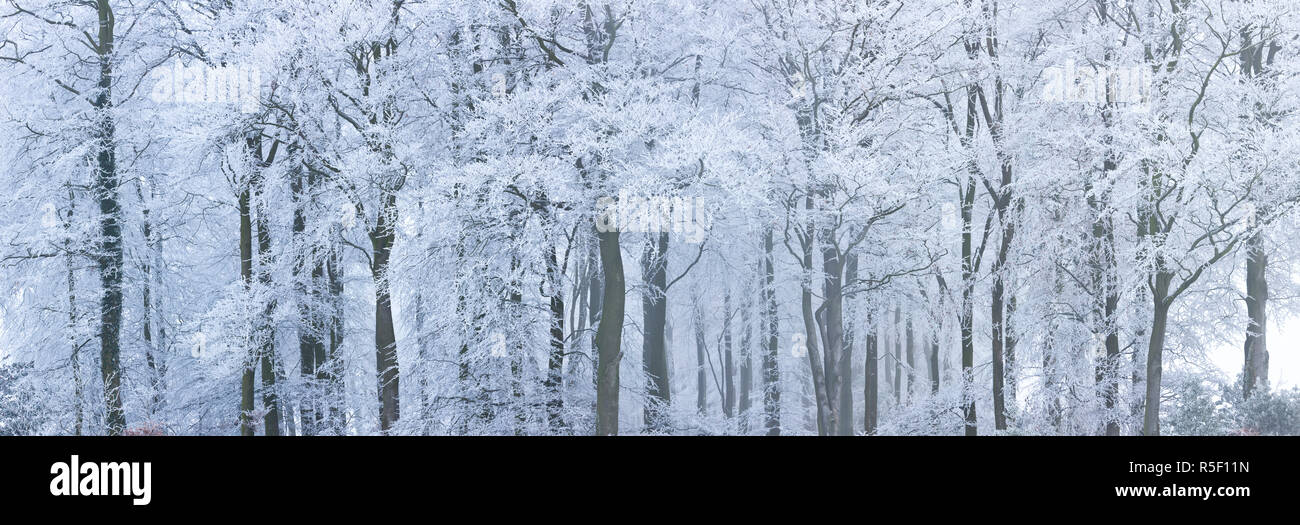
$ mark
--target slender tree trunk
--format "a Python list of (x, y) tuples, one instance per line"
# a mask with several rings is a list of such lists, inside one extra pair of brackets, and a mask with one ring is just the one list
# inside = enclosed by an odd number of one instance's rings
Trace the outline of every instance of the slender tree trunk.
[(378, 398), (380, 406), (379, 422), (381, 431), (387, 433), (400, 417), (399, 394), (399, 368), (390, 290), (389, 263), (396, 233), (394, 225), (397, 220), (397, 199), (394, 193), (389, 192), (384, 196), (383, 205), (379, 211), (375, 228), (369, 234), (372, 246), (372, 277), (375, 287), (375, 340), (378, 387)]
[(643, 369), (648, 379), (648, 398), (645, 406), (644, 415), (646, 427), (652, 431), (662, 430), (666, 424), (664, 411), (671, 405), (671, 395), (665, 334), (667, 315), (667, 271), (669, 240), (669, 233), (661, 232), (651, 237), (653, 242), (647, 243), (642, 258), (642, 276), (647, 285), (642, 294), (643, 326), (644, 333), (642, 349), (643, 357)]
[[(276, 307), (275, 299), (271, 299), (266, 302), (262, 316), (258, 321), (258, 337), (260, 344), (263, 407), (266, 412), (264, 418), (265, 435), (276, 436), (280, 435), (280, 402), (276, 381), (278, 373), (278, 357), (275, 343), (276, 330), (270, 319)], [(261, 170), (264, 166), (260, 166), (251, 184), (258, 189), (258, 194), (255, 198), (258, 260), (258, 280), (265, 287), (270, 287), (272, 261), (268, 211), (266, 200), (267, 192)]]
[[(1115, 253), (1114, 222), (1107, 209), (1108, 205), (1089, 182), (1086, 186), (1088, 204), (1093, 215), (1091, 253), (1093, 274), (1092, 279), (1094, 316), (1098, 318), (1104, 339), (1104, 353), (1096, 357), (1095, 380), (1101, 393), (1106, 413), (1104, 431), (1107, 436), (1120, 436), (1119, 422), (1114, 412), (1118, 402), (1119, 386), (1118, 368), (1120, 356), (1119, 336), (1116, 316), (1119, 297), (1116, 283), (1118, 271)], [(1118, 165), (1113, 146), (1112, 130), (1118, 97), (1113, 83), (1106, 84), (1106, 101), (1100, 110), (1105, 129), (1101, 184), (1108, 184)], [(1100, 22), (1107, 25), (1109, 3), (1100, 0), (1097, 4)], [(1105, 65), (1109, 66), (1113, 58), (1113, 50), (1108, 47), (1104, 54)]]
[(908, 400), (914, 399), (916, 394), (916, 379), (914, 353), (915, 343), (915, 337), (911, 317), (909, 316), (905, 322), (906, 338), (905, 344), (906, 348), (905, 354), (906, 358), (906, 387), (905, 394)]
[(895, 305), (894, 314), (894, 322), (893, 327), (895, 332), (893, 360), (894, 364), (893, 371), (893, 392), (895, 404), (902, 407), (904, 401), (902, 385), (904, 372), (903, 367), (903, 344), (905, 336), (902, 329), (902, 322), (901, 309)]
[[(1268, 256), (1265, 250), (1264, 233), (1257, 229), (1246, 242), (1247, 257), (1246, 264), (1246, 301), (1249, 320), (1245, 337), (1243, 375), (1243, 399), (1248, 399), (1257, 388), (1267, 391), (1269, 356), (1266, 343), (1268, 290), (1267, 275)], [(1241, 66), (1245, 77), (1268, 88), (1272, 87), (1272, 80), (1262, 76), (1272, 65), (1280, 46), (1271, 41), (1254, 43), (1250, 30), (1244, 28), (1241, 32), (1245, 46), (1240, 54)], [(1265, 126), (1276, 127), (1275, 118), (1264, 110), (1261, 105), (1256, 104), (1248, 118)], [(1258, 228), (1264, 213), (1256, 205), (1251, 225)]]
[[(241, 275), (246, 292), (251, 290), (253, 279), (252, 230), (250, 194), (251, 196), (250, 183), (246, 181), (238, 196), (238, 204), (240, 217), (239, 240)], [(257, 361), (257, 345), (250, 345), (244, 358), (241, 380), (240, 427), (241, 436), (254, 436), (254, 426), (252, 420), (252, 414), (254, 410), (254, 397), (255, 365)]]
[(879, 408), (878, 375), (878, 363), (879, 359), (878, 346), (879, 339), (877, 326), (873, 319), (867, 318), (868, 331), (865, 345), (864, 366), (865, 370), (864, 387), (864, 432), (870, 436), (876, 432)]
[(151, 421), (162, 407), (163, 401), (163, 376), (165, 364), (161, 363), (161, 356), (159, 352), (163, 347), (161, 338), (155, 342), (153, 321), (156, 314), (155, 298), (153, 294), (154, 264), (153, 253), (156, 248), (149, 208), (142, 189), (139, 189), (139, 199), (145, 203), (142, 212), (142, 235), (148, 249), (142, 265), (142, 309), (141, 316), (146, 364), (148, 369), (151, 395), (147, 410)]
[(1146, 401), (1143, 422), (1143, 436), (1158, 436), (1160, 432), (1159, 414), (1162, 373), (1162, 357), (1164, 341), (1166, 334), (1168, 314), (1170, 305), (1166, 299), (1172, 274), (1161, 272), (1156, 275), (1153, 297), (1153, 317), (1147, 357), (1146, 392)]
[(733, 418), (735, 414), (736, 400), (735, 371), (733, 352), (732, 327), (731, 318), (733, 314), (730, 291), (728, 290), (724, 293), (723, 326), (723, 373), (724, 377), (723, 384), (724, 388), (723, 403), (724, 416), (729, 419)]
[(745, 292), (741, 307), (741, 326), (742, 334), (740, 344), (740, 353), (739, 364), (740, 378), (738, 399), (739, 403), (739, 418), (741, 434), (749, 434), (749, 414), (751, 407), (752, 375), (752, 331), (753, 327), (752, 320), (753, 307), (752, 294)]
[[(853, 386), (852, 361), (854, 342), (854, 336), (855, 310), (852, 306), (851, 301), (845, 301), (843, 308), (843, 316), (846, 320), (842, 323), (843, 327), (843, 340), (838, 367), (839, 382), (838, 413), (838, 435), (848, 436), (853, 435)], [(851, 286), (857, 280), (858, 260), (856, 255), (850, 254), (846, 256), (844, 284)]]
[(931, 394), (938, 395), (940, 388), (940, 347), (938, 329), (936, 328), (934, 333), (931, 338), (929, 357), (929, 373), (931, 384)]
[(97, 0), (98, 38), (96, 49), (100, 69), (97, 92), (93, 104), (96, 120), (93, 133), (96, 144), (96, 168), (93, 188), (100, 207), (100, 243), (97, 264), (103, 291), (100, 302), (100, 323), (101, 371), (105, 409), (105, 429), (109, 435), (121, 435), (127, 426), (122, 400), (122, 370), (120, 362), (120, 339), (123, 299), (122, 282), (123, 254), (119, 183), (116, 160), (115, 106), (112, 96), (114, 48), (115, 44), (114, 16), (108, 0)]
[[(300, 251), (293, 268), (298, 306), (299, 325), (298, 330), (300, 357), (300, 375), (305, 387), (305, 394), (299, 404), (302, 435), (310, 436), (319, 434), (322, 416), (320, 408), (324, 385), (320, 377), (325, 367), (326, 343), (322, 334), (328, 333), (320, 310), (323, 305), (322, 282), (325, 272), (324, 264), (313, 242), (306, 238), (307, 207), (310, 196), (309, 190), (315, 186), (314, 175), (299, 172), (293, 173), (291, 183), (295, 201), (292, 235)], [(312, 268), (306, 277), (302, 274)]]
[(706, 362), (707, 345), (703, 315), (698, 304), (699, 299), (696, 298), (694, 317), (694, 322), (696, 349), (696, 395), (697, 414), (703, 415), (707, 414), (707, 387)]
[(621, 251), (619, 244), (620, 235), (619, 231), (598, 232), (600, 258), (604, 276), (602, 308), (597, 335), (598, 364), (597, 399), (597, 423), (596, 434), (604, 436), (617, 435), (619, 431), (619, 367), (622, 355), (621, 344), (625, 297), (626, 293)]
[(72, 251), (73, 219), (75, 212), (75, 194), (69, 185), (68, 192), (68, 209), (65, 216), (64, 226), (66, 238), (64, 243), (65, 261), (67, 265), (68, 301), (68, 322), (67, 326), (68, 342), (71, 349), (70, 361), (74, 390), (73, 408), (74, 412), (74, 435), (79, 436), (83, 434), (84, 421), (84, 381), (82, 375), (80, 359), (80, 351), (81, 345), (78, 341), (79, 326), (76, 299), (76, 271)]
[[(801, 299), (801, 308), (804, 322), (807, 356), (809, 361), (816, 411), (817, 430), (819, 435), (827, 435), (835, 430), (830, 422), (831, 412), (828, 402), (828, 392), (825, 374), (825, 368), (819, 346), (820, 336), (812, 301), (812, 283), (806, 278), (802, 282)], [(810, 223), (805, 229), (804, 236), (806, 243), (804, 248), (802, 267), (811, 272), (813, 268), (814, 230)], [(809, 190), (805, 199), (805, 208), (811, 213), (814, 209), (813, 191)]]
[[(962, 396), (964, 409), (965, 431), (967, 436), (977, 436), (977, 419), (974, 395), (971, 391), (974, 377), (973, 364), (974, 345), (973, 338), (973, 296), (975, 283), (974, 276), (975, 272), (972, 233), (972, 216), (976, 187), (973, 173), (968, 179), (962, 195), (961, 215), (962, 231), (961, 237), (962, 261), (962, 299), (960, 319), (961, 352), (962, 364)], [(969, 96), (973, 99), (973, 91)]]
[(772, 226), (768, 226), (764, 231), (764, 253), (763, 257), (764, 277), (761, 295), (764, 327), (762, 365), (764, 396), (765, 427), (767, 435), (773, 436), (781, 434), (780, 400), (781, 392), (779, 364), (779, 335), (775, 286), (774, 259), (774, 242)]
[(1244, 349), (1243, 388), (1243, 398), (1248, 399), (1256, 388), (1268, 391), (1268, 368), (1269, 356), (1266, 343), (1268, 287), (1266, 277), (1268, 257), (1264, 249), (1262, 234), (1257, 232), (1247, 240), (1246, 281), (1246, 302), (1249, 321), (1246, 333)]
[(326, 259), (326, 272), (331, 310), (329, 325), (329, 346), (325, 361), (324, 372), (317, 376), (326, 383), (329, 417), (329, 426), (336, 435), (345, 435), (347, 421), (343, 412), (343, 405), (346, 392), (343, 377), (344, 366), (341, 350), (345, 337), (344, 313), (345, 271), (339, 243), (336, 237)]
[(557, 259), (556, 248), (548, 245), (547, 260), (551, 316), (550, 339), (550, 352), (548, 356), (547, 374), (544, 386), (547, 392), (547, 423), (550, 430), (555, 432), (564, 427), (563, 412), (563, 368), (565, 349), (565, 303), (562, 291), (563, 287), (562, 270)]
[[(994, 420), (996, 430), (1005, 430), (1007, 426), (1006, 421), (1006, 409), (1004, 393), (1004, 301), (1005, 293), (1003, 281), (999, 273), (1001, 266), (995, 263), (993, 273), (991, 317), (992, 323), (992, 356)], [(1007, 237), (1004, 231), (1003, 246), (1007, 245)]]

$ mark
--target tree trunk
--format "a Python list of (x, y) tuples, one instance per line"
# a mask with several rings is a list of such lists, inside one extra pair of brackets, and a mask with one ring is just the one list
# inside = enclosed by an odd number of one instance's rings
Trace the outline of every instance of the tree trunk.
[[(240, 217), (239, 240), (241, 275), (246, 292), (251, 290), (253, 278), (252, 231), (250, 195), (250, 182), (246, 181), (238, 196), (238, 204)], [(254, 436), (254, 427), (252, 421), (252, 413), (254, 409), (254, 397), (255, 365), (257, 361), (257, 345), (250, 345), (245, 356), (241, 378), (240, 431), (243, 436)]]
[(751, 407), (752, 373), (752, 360), (751, 356), (752, 338), (752, 312), (754, 304), (752, 300), (752, 294), (746, 293), (742, 302), (741, 311), (742, 334), (740, 344), (740, 360), (739, 364), (740, 376), (739, 392), (738, 397), (739, 402), (740, 434), (749, 434), (749, 414)]
[[(829, 422), (830, 412), (824, 365), (819, 347), (820, 336), (812, 303), (812, 284), (807, 276), (801, 285), (801, 308), (804, 324), (807, 356), (809, 361), (816, 411), (817, 430), (819, 435), (826, 435), (835, 429)], [(807, 271), (813, 271), (814, 227), (810, 224), (805, 229), (804, 235), (807, 243), (804, 247), (802, 266)], [(814, 209), (813, 191), (808, 191), (804, 207), (811, 213)]]
[(390, 291), (389, 262), (395, 239), (397, 215), (397, 201), (395, 193), (387, 193), (377, 217), (376, 227), (369, 233), (373, 251), (371, 272), (375, 288), (375, 340), (378, 387), (378, 398), (380, 406), (379, 422), (381, 431), (387, 433), (400, 417), (399, 394), (399, 369)]
[(565, 304), (563, 294), (563, 273), (558, 260), (555, 246), (550, 245), (547, 252), (548, 270), (547, 278), (550, 283), (549, 298), (551, 315), (550, 338), (550, 352), (548, 358), (547, 376), (544, 385), (547, 392), (547, 427), (554, 432), (564, 427), (563, 414), (563, 366), (565, 350)]
[(1268, 368), (1269, 356), (1266, 343), (1268, 289), (1266, 275), (1268, 257), (1264, 249), (1262, 234), (1257, 232), (1247, 240), (1246, 279), (1246, 302), (1249, 320), (1244, 344), (1243, 399), (1248, 399), (1256, 388), (1267, 391), (1268, 387)]
[(97, 122), (94, 131), (97, 151), (94, 191), (100, 207), (100, 239), (99, 254), (96, 258), (102, 289), (100, 304), (100, 319), (101, 373), (105, 406), (105, 427), (108, 435), (121, 435), (127, 425), (122, 400), (122, 371), (120, 361), (120, 339), (123, 301), (122, 280), (123, 254), (119, 183), (116, 160), (116, 140), (112, 98), (114, 47), (114, 16), (107, 0), (97, 0), (98, 24), (98, 40), (96, 48), (100, 68), (97, 93), (93, 102)]
[(905, 344), (906, 348), (905, 354), (906, 358), (906, 387), (905, 394), (908, 400), (914, 399), (916, 392), (916, 379), (914, 355), (915, 340), (911, 316), (909, 316), (905, 322), (906, 338)]
[(723, 358), (722, 369), (724, 378), (723, 383), (724, 390), (723, 397), (723, 408), (724, 416), (729, 419), (733, 418), (735, 414), (736, 399), (735, 376), (731, 318), (734, 312), (731, 307), (731, 301), (730, 290), (724, 292), (723, 325)]
[[(1001, 266), (995, 263), (993, 270), (994, 279), (992, 286), (991, 318), (992, 322), (992, 356), (994, 420), (996, 430), (1006, 430), (1006, 410), (1004, 394), (1004, 296), (1005, 292), (1003, 282), (999, 272)], [(1003, 246), (1007, 244), (1005, 232)]]
[[(275, 343), (276, 331), (271, 319), (276, 306), (273, 298), (266, 302), (261, 318), (257, 321), (260, 346), (262, 390), (265, 435), (270, 436), (280, 436), (280, 403), (276, 381), (278, 372), (278, 358)], [(265, 183), (261, 170), (270, 164), (270, 153), (267, 161), (260, 162), (256, 169), (254, 178), (250, 183), (259, 191), (255, 197), (258, 261), (258, 279), (263, 286), (269, 288), (271, 284), (271, 268), (272, 264), (271, 243)], [(260, 156), (260, 139), (253, 151)]]
[(931, 394), (938, 395), (940, 388), (940, 346), (937, 326), (931, 340), (929, 360), (929, 372), (931, 383)]
[(68, 186), (68, 209), (65, 215), (64, 228), (66, 237), (64, 245), (68, 291), (68, 323), (66, 327), (68, 338), (68, 343), (71, 349), (70, 362), (74, 391), (73, 407), (74, 415), (74, 435), (79, 436), (83, 434), (84, 422), (84, 381), (82, 375), (80, 359), (80, 351), (81, 345), (78, 341), (78, 316), (76, 302), (76, 271), (72, 250), (73, 220), (76, 204), (74, 191)]
[[(1247, 248), (1246, 275), (1248, 322), (1244, 347), (1243, 384), (1243, 399), (1248, 399), (1256, 388), (1268, 390), (1268, 366), (1269, 356), (1266, 343), (1268, 290), (1266, 273), (1268, 258), (1264, 244), (1264, 232), (1257, 230), (1246, 242)], [(1280, 48), (1274, 41), (1267, 42), (1268, 54), (1264, 52), (1265, 44), (1264, 40), (1254, 43), (1250, 30), (1242, 29), (1244, 47), (1240, 55), (1241, 66), (1245, 76), (1256, 83), (1267, 69), (1271, 69), (1275, 57)], [(1257, 104), (1251, 116), (1254, 121), (1270, 126), (1276, 126), (1274, 117), (1267, 113)], [(1264, 212), (1256, 207), (1250, 224), (1258, 228)], [(1271, 82), (1265, 86), (1272, 87)]]
[[(298, 299), (298, 333), (300, 356), (300, 376), (305, 386), (305, 394), (299, 404), (302, 436), (318, 435), (322, 417), (320, 408), (324, 385), (318, 379), (325, 366), (326, 343), (322, 335), (327, 332), (323, 316), (319, 313), (323, 305), (322, 282), (325, 273), (324, 262), (319, 260), (320, 254), (312, 242), (306, 238), (307, 207), (311, 188), (315, 186), (314, 175), (299, 172), (292, 174), (291, 184), (295, 202), (292, 234), (300, 250), (293, 268), (296, 292)], [(306, 277), (302, 274), (312, 268)]]
[[(821, 317), (819, 321), (824, 351), (824, 372), (826, 396), (825, 423), (825, 433), (829, 435), (839, 434), (841, 427), (839, 423), (840, 411), (840, 399), (842, 392), (840, 372), (844, 339), (843, 304), (843, 261), (837, 248), (828, 242), (822, 251), (823, 259), (823, 303), (819, 311)], [(828, 240), (832, 238), (834, 232), (827, 228), (822, 236)]]
[(694, 314), (694, 324), (696, 348), (696, 391), (697, 397), (696, 402), (698, 414), (703, 415), (707, 414), (707, 387), (706, 362), (707, 345), (703, 315), (698, 304), (699, 300), (697, 297)]
[(879, 358), (878, 349), (879, 336), (874, 320), (869, 318), (867, 322), (868, 330), (866, 341), (864, 360), (865, 375), (864, 382), (864, 430), (866, 434), (871, 435), (875, 433), (877, 427), (878, 413), (878, 362)]
[(345, 337), (344, 308), (343, 303), (345, 287), (344, 281), (345, 271), (338, 239), (336, 238), (326, 259), (326, 271), (331, 308), (331, 314), (329, 322), (329, 346), (325, 361), (324, 372), (317, 376), (326, 383), (329, 417), (329, 426), (336, 435), (345, 435), (346, 421), (343, 410), (343, 405), (346, 392), (343, 380), (343, 364), (341, 350)]
[(643, 326), (643, 369), (648, 379), (648, 397), (644, 412), (645, 424), (650, 431), (662, 430), (666, 424), (666, 412), (671, 402), (671, 395), (665, 334), (667, 315), (667, 276), (669, 233), (661, 232), (652, 237), (653, 242), (647, 243), (642, 259), (642, 276), (647, 285), (642, 294)]
[(765, 426), (767, 435), (772, 436), (781, 435), (780, 401), (781, 394), (780, 373), (778, 364), (779, 348), (779, 335), (775, 286), (774, 259), (774, 242), (772, 226), (767, 226), (764, 232), (764, 253), (763, 257), (764, 277), (761, 296), (764, 327), (762, 365), (764, 400)]
[[(975, 283), (974, 276), (975, 272), (972, 233), (972, 216), (976, 187), (973, 173), (968, 179), (962, 195), (961, 215), (962, 231), (961, 237), (962, 261), (962, 299), (960, 319), (961, 352), (962, 364), (962, 399), (964, 409), (965, 433), (968, 437), (977, 435), (977, 420), (975, 399), (971, 391), (973, 380), (973, 355), (974, 351), (973, 336), (973, 296)], [(969, 96), (972, 100), (975, 95), (972, 91)]]
[(597, 398), (597, 423), (596, 434), (604, 436), (617, 435), (619, 430), (619, 367), (621, 359), (621, 344), (625, 297), (626, 293), (618, 231), (598, 233), (600, 258), (604, 276), (602, 308), (597, 335), (598, 365)]
[(902, 407), (904, 400), (902, 386), (902, 380), (904, 373), (902, 364), (903, 344), (905, 335), (902, 329), (902, 324), (901, 309), (895, 305), (893, 327), (895, 332), (893, 358), (893, 393), (895, 404)]
[(1156, 277), (1153, 298), (1153, 316), (1147, 358), (1146, 391), (1146, 400), (1143, 421), (1143, 436), (1158, 436), (1160, 432), (1159, 412), (1162, 371), (1162, 358), (1170, 301), (1166, 300), (1172, 275), (1161, 271)]
[[(852, 306), (851, 301), (846, 301), (843, 307), (844, 316), (847, 320), (843, 322), (843, 340), (839, 363), (839, 381), (838, 434), (846, 436), (853, 435), (853, 403), (852, 358), (854, 343), (854, 319), (855, 310)], [(857, 280), (858, 260), (856, 255), (851, 254), (846, 257), (844, 282), (851, 286)]]

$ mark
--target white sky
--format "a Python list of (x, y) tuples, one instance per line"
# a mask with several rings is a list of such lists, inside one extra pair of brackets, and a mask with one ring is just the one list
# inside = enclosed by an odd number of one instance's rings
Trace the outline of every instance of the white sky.
[[(1270, 387), (1274, 389), (1294, 387), (1300, 377), (1300, 356), (1296, 351), (1300, 344), (1300, 319), (1286, 317), (1271, 313), (1267, 335), (1267, 343), (1269, 355), (1269, 374)], [(1234, 379), (1242, 369), (1244, 362), (1243, 348), (1239, 345), (1222, 347), (1212, 352), (1210, 356), (1215, 365), (1222, 369), (1228, 378)]]

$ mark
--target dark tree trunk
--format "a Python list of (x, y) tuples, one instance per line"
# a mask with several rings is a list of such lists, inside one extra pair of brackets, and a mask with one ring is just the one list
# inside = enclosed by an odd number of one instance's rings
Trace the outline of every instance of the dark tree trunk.
[(694, 322), (696, 349), (696, 396), (697, 414), (703, 415), (707, 413), (707, 384), (706, 363), (707, 345), (703, 315), (697, 303), (695, 307)]
[(329, 425), (336, 435), (344, 435), (346, 428), (346, 422), (342, 407), (345, 394), (345, 386), (343, 382), (343, 364), (341, 350), (345, 337), (345, 332), (343, 298), (345, 289), (343, 260), (336, 238), (326, 259), (326, 269), (331, 309), (329, 324), (329, 346), (325, 361), (324, 372), (317, 375), (321, 380), (325, 381), (329, 415)]
[(105, 429), (109, 435), (121, 435), (127, 426), (122, 400), (122, 371), (120, 361), (120, 338), (123, 300), (122, 281), (123, 254), (119, 182), (116, 159), (116, 139), (112, 97), (114, 48), (114, 16), (107, 0), (98, 0), (98, 40), (96, 48), (100, 70), (97, 91), (93, 104), (96, 120), (93, 133), (96, 144), (96, 169), (93, 187), (100, 209), (100, 247), (96, 260), (103, 291), (100, 302), (100, 319), (101, 373), (105, 406)]
[(1161, 272), (1156, 275), (1153, 297), (1153, 317), (1147, 357), (1146, 400), (1143, 421), (1143, 436), (1158, 436), (1160, 432), (1159, 414), (1162, 373), (1162, 358), (1164, 341), (1166, 334), (1168, 314), (1170, 304), (1167, 300), (1171, 274)]
[(724, 416), (729, 419), (733, 418), (735, 414), (736, 399), (735, 376), (735, 370), (733, 354), (733, 347), (731, 318), (732, 314), (730, 290), (724, 293), (723, 325), (722, 329), (723, 359), (722, 367), (723, 377), (723, 408)]
[[(1246, 268), (1246, 299), (1248, 318), (1244, 348), (1243, 385), (1243, 398), (1247, 400), (1256, 389), (1268, 390), (1268, 372), (1269, 356), (1266, 342), (1268, 289), (1266, 272), (1268, 261), (1263, 231), (1256, 230), (1246, 242), (1247, 255)], [(1273, 81), (1264, 74), (1272, 65), (1280, 46), (1274, 42), (1254, 41), (1250, 30), (1241, 30), (1244, 46), (1240, 58), (1243, 73), (1253, 82), (1265, 81), (1264, 86), (1271, 88)], [(1274, 127), (1276, 117), (1266, 111), (1262, 105), (1256, 104), (1250, 117), (1256, 122)], [(1259, 228), (1263, 218), (1263, 210), (1256, 208), (1251, 225)]]
[(667, 315), (667, 276), (669, 233), (662, 232), (652, 236), (653, 242), (647, 243), (642, 259), (643, 278), (647, 285), (642, 294), (643, 326), (643, 369), (648, 379), (648, 399), (644, 410), (645, 424), (650, 431), (662, 430), (667, 422), (663, 419), (671, 401), (671, 395), (665, 334)]
[[(1006, 410), (1004, 392), (1004, 379), (1005, 375), (1004, 364), (1004, 300), (1005, 294), (1003, 281), (999, 273), (1000, 266), (995, 263), (993, 270), (994, 278), (992, 288), (991, 317), (992, 323), (992, 356), (994, 420), (996, 430), (1006, 430)], [(1003, 246), (1007, 244), (1005, 232)]]
[(776, 296), (775, 291), (774, 253), (774, 243), (772, 227), (768, 226), (764, 232), (764, 254), (763, 258), (764, 278), (761, 295), (763, 318), (763, 343), (762, 368), (764, 395), (765, 426), (767, 435), (781, 435), (780, 403), (781, 392), (780, 373), (778, 364), (779, 338)]
[(893, 391), (894, 401), (896, 405), (901, 406), (904, 402), (902, 386), (902, 380), (904, 373), (902, 364), (903, 344), (905, 336), (902, 329), (902, 322), (901, 309), (895, 305), (893, 327), (895, 332), (893, 358)]
[(937, 326), (931, 339), (929, 360), (929, 374), (931, 382), (931, 393), (937, 395), (940, 389), (940, 346)]
[(80, 359), (80, 346), (78, 332), (79, 320), (76, 298), (76, 271), (72, 249), (73, 223), (73, 217), (75, 213), (76, 201), (74, 190), (69, 185), (68, 190), (68, 208), (64, 218), (64, 227), (66, 238), (64, 244), (65, 258), (67, 266), (68, 300), (68, 323), (66, 328), (68, 335), (68, 342), (71, 349), (70, 362), (74, 391), (73, 407), (74, 413), (74, 435), (79, 436), (83, 434), (84, 422), (84, 380), (82, 374)]
[(621, 360), (621, 344), (625, 297), (626, 293), (618, 231), (598, 233), (600, 258), (604, 276), (602, 308), (597, 334), (598, 367), (597, 396), (597, 421), (596, 434), (604, 436), (617, 435), (619, 431), (619, 367)]
[[(250, 194), (251, 196), (250, 183), (246, 181), (238, 196), (238, 204), (240, 217), (239, 238), (241, 277), (246, 291), (251, 290), (253, 279), (252, 228)], [(254, 426), (252, 422), (252, 414), (254, 410), (255, 388), (255, 368), (257, 360), (257, 346), (250, 345), (244, 358), (243, 368), (241, 377), (240, 428), (241, 435), (248, 436), (254, 435)]]
[(1246, 281), (1246, 302), (1249, 320), (1244, 344), (1243, 398), (1248, 399), (1256, 388), (1267, 390), (1269, 356), (1266, 343), (1268, 289), (1266, 275), (1268, 257), (1264, 249), (1262, 234), (1257, 232), (1247, 240)]
[[(854, 343), (855, 310), (852, 306), (850, 301), (844, 301), (843, 310), (845, 319), (842, 324), (843, 328), (843, 339), (839, 362), (839, 380), (838, 435), (853, 435), (853, 389), (852, 359)], [(851, 287), (857, 279), (858, 263), (857, 256), (851, 254), (846, 257), (844, 283)]]
[(865, 344), (864, 366), (865, 370), (864, 387), (864, 430), (866, 434), (871, 435), (875, 433), (877, 427), (878, 413), (878, 361), (879, 357), (878, 350), (878, 332), (872, 319), (867, 319), (868, 331)]
[(565, 350), (565, 308), (562, 273), (554, 246), (548, 246), (547, 257), (548, 280), (550, 281), (550, 296), (549, 300), (551, 313), (550, 342), (551, 346), (548, 361), (547, 375), (544, 385), (547, 392), (547, 420), (549, 429), (556, 431), (564, 427), (563, 412), (563, 366)]
[(749, 413), (751, 409), (752, 375), (752, 351), (753, 331), (752, 316), (754, 304), (751, 293), (745, 293), (741, 308), (741, 314), (742, 334), (740, 344), (739, 372), (740, 376), (738, 400), (739, 404), (740, 430), (741, 434), (748, 434), (750, 426), (749, 421)]
[(378, 387), (378, 398), (380, 405), (379, 423), (381, 431), (386, 432), (400, 419), (399, 392), (399, 370), (390, 289), (389, 262), (395, 239), (395, 225), (397, 218), (397, 201), (395, 193), (388, 193), (384, 196), (383, 205), (378, 213), (376, 226), (369, 234), (373, 251), (371, 272), (375, 288), (375, 340)]
[(905, 323), (905, 345), (906, 371), (905, 375), (906, 379), (906, 387), (905, 394), (908, 400), (914, 399), (916, 392), (916, 379), (914, 353), (915, 345), (915, 340), (911, 316), (909, 316)]
[[(976, 189), (974, 175), (968, 178), (962, 197), (961, 216), (962, 232), (961, 236), (962, 262), (962, 299), (960, 319), (961, 352), (962, 364), (962, 394), (966, 436), (977, 436), (977, 425), (976, 404), (972, 390), (973, 376), (973, 356), (974, 352), (973, 333), (973, 296), (975, 283), (974, 276), (975, 272), (972, 233), (972, 217)], [(974, 95), (972, 91), (969, 96), (973, 101)]]
[[(280, 436), (280, 403), (276, 381), (278, 372), (278, 358), (275, 343), (276, 335), (275, 326), (270, 322), (276, 306), (274, 299), (269, 299), (265, 305), (257, 329), (260, 348), (263, 407), (265, 411), (264, 420), (265, 435), (270, 436)], [(261, 170), (269, 165), (270, 159), (268, 155), (268, 160), (259, 164), (252, 183), (259, 193), (255, 197), (258, 261), (258, 278), (263, 287), (271, 286), (271, 271), (272, 261), (266, 188)], [(260, 151), (260, 139), (256, 147), (255, 152)]]

